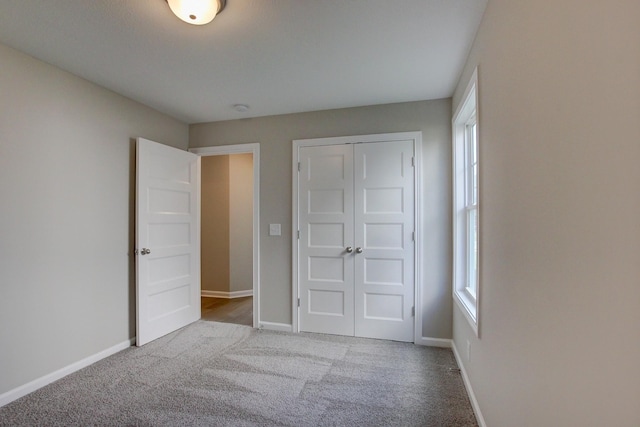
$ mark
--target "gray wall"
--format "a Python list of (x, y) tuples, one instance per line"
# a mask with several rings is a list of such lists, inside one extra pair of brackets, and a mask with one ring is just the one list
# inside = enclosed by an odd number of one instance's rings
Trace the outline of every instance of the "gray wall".
[(234, 292), (253, 289), (253, 154), (243, 154), (202, 156), (201, 219), (201, 259), (202, 289), (208, 291)]
[[(637, 0), (604, 2), (597, 0), (540, 0), (534, 1), (490, 0), (479, 32), (453, 101), (455, 107), (475, 66), (479, 64), (481, 263), (480, 339), (476, 338), (458, 308), (454, 308), (454, 338), (488, 426), (640, 426), (640, 251), (640, 140), (637, 133), (640, 114), (640, 4)], [(471, 359), (466, 359), (466, 341), (471, 343)]]
[(230, 240), (229, 244), (230, 250), (230, 275), (229, 292), (253, 290), (253, 154), (249, 153), (229, 155), (229, 173), (230, 195), (229, 211), (230, 223)]
[(7, 47), (0, 45), (0, 226), (0, 394), (128, 340), (135, 335), (134, 301), (135, 297), (133, 245), (134, 195), (134, 138), (140, 136), (182, 148), (187, 148), (188, 127), (182, 123)]
[[(449, 99), (333, 110), (190, 125), (190, 148), (256, 142), (260, 142), (261, 216), (261, 321), (291, 324), (291, 278), (292, 140), (297, 139), (409, 131), (423, 131), (423, 167), (424, 171), (423, 198), (425, 253), (423, 259), (424, 265), (423, 336), (437, 338), (451, 338), (451, 309), (450, 267), (451, 263), (450, 176), (451, 103)], [(282, 223), (282, 237), (268, 236), (269, 223)]]
[(230, 197), (229, 174), (229, 156), (202, 156), (201, 161), (201, 290), (229, 292), (230, 271), (229, 267), (230, 257), (230, 226), (229, 203)]

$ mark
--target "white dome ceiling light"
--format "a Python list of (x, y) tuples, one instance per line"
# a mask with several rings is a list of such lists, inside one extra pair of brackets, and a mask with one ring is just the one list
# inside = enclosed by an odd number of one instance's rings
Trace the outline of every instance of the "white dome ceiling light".
[(166, 0), (173, 13), (180, 19), (190, 24), (197, 25), (203, 25), (212, 21), (218, 13), (220, 13), (224, 8), (226, 4), (226, 0)]

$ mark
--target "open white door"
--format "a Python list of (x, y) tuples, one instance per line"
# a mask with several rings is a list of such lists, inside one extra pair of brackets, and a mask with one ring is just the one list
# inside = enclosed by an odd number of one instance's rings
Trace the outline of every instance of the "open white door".
[(194, 154), (147, 140), (138, 137), (137, 145), (136, 220), (136, 297), (137, 345), (140, 346), (200, 319), (200, 259), (199, 224), (200, 158)]

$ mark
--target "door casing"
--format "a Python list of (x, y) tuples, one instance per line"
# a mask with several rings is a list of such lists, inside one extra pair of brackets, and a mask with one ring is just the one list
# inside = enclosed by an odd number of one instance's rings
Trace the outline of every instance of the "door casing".
[(422, 224), (421, 190), (422, 178), (422, 132), (406, 132), (336, 137), (307, 139), (293, 140), (292, 169), (292, 303), (292, 330), (300, 333), (298, 300), (299, 294), (298, 264), (299, 260), (298, 245), (298, 232), (300, 227), (298, 216), (298, 193), (299, 189), (298, 180), (299, 149), (303, 147), (327, 145), (355, 144), (413, 140), (415, 161), (414, 210), (415, 231), (414, 296), (415, 306), (414, 329), (414, 344), (422, 339), (422, 269), (421, 254), (423, 253), (421, 224)]

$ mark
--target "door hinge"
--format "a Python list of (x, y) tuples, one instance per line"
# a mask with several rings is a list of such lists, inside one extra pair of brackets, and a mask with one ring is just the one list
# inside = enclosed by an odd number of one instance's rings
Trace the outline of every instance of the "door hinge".
[(297, 306), (300, 307), (300, 298), (298, 298), (297, 301)]
[(412, 232), (412, 241), (415, 241), (415, 232), (416, 231)]
[(298, 229), (297, 234), (297, 238), (299, 241), (300, 237), (300, 232)]
[(411, 159), (411, 163), (412, 167), (415, 167), (415, 157), (412, 157)]
[(301, 170), (301, 162), (298, 162), (297, 168), (299, 173)]
[(414, 317), (415, 317), (415, 306), (413, 306), (411, 312), (411, 316)]

